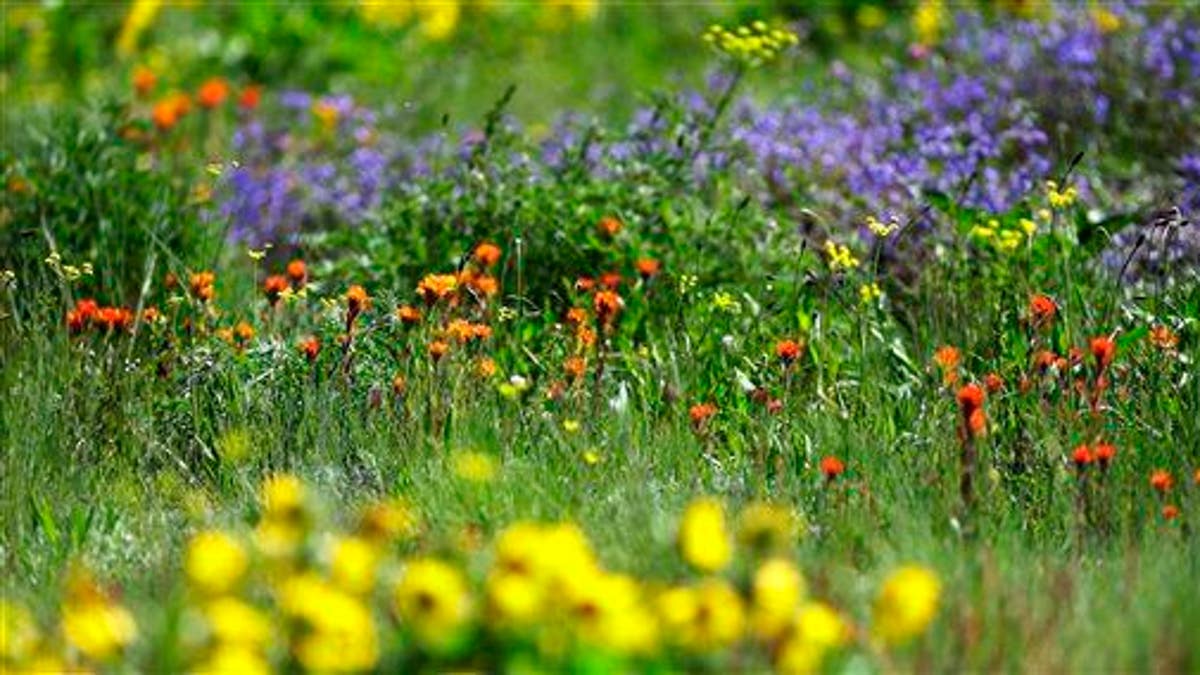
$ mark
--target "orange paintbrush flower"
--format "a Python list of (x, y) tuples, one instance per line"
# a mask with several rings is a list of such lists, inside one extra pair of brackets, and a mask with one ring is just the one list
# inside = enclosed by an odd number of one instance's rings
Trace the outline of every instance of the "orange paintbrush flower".
[(1096, 459), (1088, 445), (1080, 445), (1072, 452), (1072, 460), (1078, 470), (1083, 470)]
[(828, 481), (832, 481), (841, 475), (845, 470), (845, 466), (841, 459), (834, 456), (825, 456), (820, 461), (820, 471)]
[(786, 339), (776, 343), (775, 354), (782, 361), (785, 366), (789, 365), (799, 357), (803, 348), (802, 344), (794, 340)]
[(289, 282), (286, 276), (280, 275), (272, 275), (267, 277), (264, 283), (263, 290), (269, 304), (273, 307), (277, 304), (282, 294), (289, 289)]
[(317, 337), (313, 336), (302, 341), (299, 346), (299, 350), (309, 362), (314, 362), (319, 354), (321, 344)]
[(203, 271), (194, 273), (189, 276), (189, 288), (192, 295), (197, 299), (203, 302), (209, 302), (215, 297), (215, 274), (210, 271)]
[(577, 380), (583, 377), (586, 371), (587, 363), (583, 357), (577, 356), (571, 356), (565, 360), (563, 368), (568, 379), (573, 380)]
[(1043, 294), (1034, 294), (1031, 298), (1029, 304), (1029, 313), (1031, 323), (1036, 327), (1044, 327), (1050, 325), (1053, 321), (1056, 315), (1058, 308), (1056, 303), (1050, 297)]
[(943, 380), (943, 384), (948, 387), (954, 385), (958, 380), (958, 370), (961, 360), (961, 352), (956, 348), (949, 345), (943, 345), (936, 350), (933, 357), (934, 362), (942, 372)]
[(717, 407), (710, 403), (700, 403), (692, 406), (689, 410), (689, 417), (694, 427), (699, 430), (706, 424), (708, 420), (714, 416), (718, 411)]
[(450, 345), (443, 341), (433, 341), (428, 346), (428, 352), (435, 363), (441, 360), (450, 350)]
[(458, 287), (459, 279), (455, 274), (430, 274), (419, 281), (417, 288), (417, 292), (429, 306), (439, 301), (450, 297)]
[(1171, 489), (1174, 485), (1174, 478), (1168, 471), (1159, 469), (1152, 472), (1150, 479), (1150, 483), (1151, 487), (1160, 493), (1165, 493)]
[(137, 96), (144, 98), (152, 92), (155, 87), (157, 82), (157, 78), (154, 72), (147, 67), (138, 65), (133, 71), (132, 78), (132, 83)]
[(500, 248), (494, 244), (485, 242), (478, 245), (475, 250), (474, 255), (475, 261), (480, 265), (486, 268), (495, 265), (500, 259), (502, 253)]
[(636, 261), (635, 266), (640, 276), (645, 280), (655, 277), (660, 273), (661, 267), (661, 263), (657, 260), (649, 258), (642, 258)]
[(1165, 520), (1173, 520), (1180, 515), (1180, 509), (1175, 505), (1165, 505), (1162, 510), (1162, 515)]
[(601, 235), (608, 237), (614, 237), (622, 230), (623, 226), (622, 222), (613, 215), (602, 217), (599, 221), (597, 227)]
[(1105, 336), (1099, 336), (1092, 339), (1090, 343), (1090, 350), (1099, 370), (1104, 370), (1110, 365), (1114, 358), (1116, 350), (1116, 346), (1112, 338)]
[(1115, 457), (1116, 451), (1116, 447), (1112, 444), (1100, 442), (1096, 444), (1094, 449), (1095, 457), (1102, 469), (1107, 467)]
[(207, 109), (213, 109), (221, 105), (228, 98), (229, 92), (229, 84), (222, 78), (216, 76), (205, 81), (201, 86), (197, 94), (197, 101), (199, 105)]
[(396, 317), (402, 324), (410, 326), (418, 324), (421, 320), (422, 316), (421, 312), (418, 308), (407, 305), (399, 307), (396, 311)]
[(594, 310), (598, 320), (601, 324), (606, 325), (610, 324), (625, 305), (622, 299), (615, 291), (606, 290), (596, 292), (593, 300)]
[(261, 87), (257, 85), (246, 85), (241, 91), (238, 98), (238, 104), (241, 109), (247, 111), (255, 110), (259, 106), (261, 99)]
[(370, 304), (370, 298), (366, 290), (360, 285), (352, 285), (348, 290), (346, 295), (348, 323), (352, 323), (359, 314), (369, 308)]
[(307, 267), (305, 262), (300, 259), (294, 259), (288, 263), (286, 270), (287, 275), (296, 291), (302, 289), (307, 281)]

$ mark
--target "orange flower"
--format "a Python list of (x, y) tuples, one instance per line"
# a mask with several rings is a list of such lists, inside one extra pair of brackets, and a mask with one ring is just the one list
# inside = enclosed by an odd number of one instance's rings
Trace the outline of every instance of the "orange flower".
[(142, 321), (149, 324), (156, 323), (161, 317), (159, 310), (154, 305), (144, 308), (142, 315)]
[(958, 381), (958, 370), (961, 360), (961, 352), (956, 348), (949, 345), (943, 345), (936, 350), (933, 357), (934, 362), (942, 372), (943, 376), (943, 382), (945, 386), (950, 386), (954, 384)]
[(983, 409), (979, 408), (972, 411), (967, 419), (967, 427), (970, 433), (974, 437), (978, 437), (986, 434), (987, 416)]
[(777, 357), (783, 362), (785, 366), (789, 365), (799, 357), (803, 349), (803, 345), (794, 340), (786, 339), (777, 343), (775, 350)]
[(234, 329), (235, 336), (239, 342), (243, 344), (252, 340), (255, 335), (255, 330), (250, 324), (244, 321), (240, 321), (236, 325)]
[(113, 307), (101, 307), (97, 311), (93, 318), (93, 322), (100, 328), (107, 331), (113, 331), (124, 330), (128, 328), (132, 325), (134, 317), (133, 312), (127, 308)]
[(622, 230), (623, 226), (622, 222), (614, 216), (604, 216), (598, 223), (597, 227), (601, 235), (608, 237), (614, 237)]
[(576, 337), (581, 346), (589, 347), (595, 344), (597, 337), (596, 332), (589, 327), (581, 325), (578, 328), (576, 332)]
[(661, 263), (657, 260), (649, 258), (642, 258), (636, 261), (635, 266), (639, 274), (642, 278), (647, 280), (658, 275), (661, 269)]
[(841, 459), (834, 456), (825, 456), (820, 461), (820, 471), (828, 481), (832, 481), (841, 475), (845, 470), (845, 466)]
[(168, 290), (173, 290), (178, 287), (179, 280), (176, 274), (172, 272), (169, 272), (165, 274), (163, 282), (164, 286)]
[(1034, 363), (1038, 370), (1043, 374), (1056, 365), (1058, 358), (1054, 352), (1042, 349), (1038, 351), (1034, 356)]
[(984, 384), (988, 394), (996, 394), (1003, 390), (1004, 382), (1002, 378), (997, 373), (993, 372), (986, 375), (984, 379)]
[(493, 359), (486, 357), (481, 357), (476, 364), (476, 374), (482, 379), (488, 379), (494, 376), (497, 371), (497, 365)]
[(264, 283), (264, 292), (269, 303), (273, 307), (277, 304), (282, 293), (289, 289), (289, 283), (287, 277), (280, 275), (272, 275), (267, 277)]
[(1072, 460), (1075, 464), (1078, 470), (1083, 470), (1096, 459), (1088, 445), (1081, 445), (1074, 449), (1072, 456)]
[(692, 406), (689, 410), (689, 416), (694, 427), (699, 430), (703, 427), (706, 422), (718, 412), (718, 408), (714, 405), (709, 403), (700, 403)]
[(1115, 456), (1116, 451), (1116, 447), (1111, 444), (1100, 442), (1095, 447), (1095, 458), (1102, 468), (1107, 468)]
[(403, 324), (411, 326), (420, 322), (422, 317), (421, 312), (418, 308), (407, 305), (399, 307), (396, 311), (396, 316)]
[(976, 384), (970, 383), (960, 388), (956, 395), (956, 399), (965, 418), (976, 410), (981, 409), (985, 396), (983, 390)]
[(600, 323), (606, 325), (612, 322), (623, 307), (623, 300), (616, 292), (609, 290), (604, 291), (598, 291), (595, 295), (593, 300), (594, 310)]
[(1153, 346), (1164, 351), (1172, 351), (1178, 346), (1178, 336), (1166, 326), (1162, 325), (1156, 325), (1150, 329), (1148, 339)]
[(400, 397), (406, 393), (407, 386), (407, 382), (404, 376), (398, 373), (392, 380), (392, 391), (395, 396)]
[(485, 242), (478, 245), (475, 250), (474, 255), (475, 261), (483, 267), (490, 267), (496, 264), (500, 259), (502, 253), (500, 248), (494, 244)]
[(359, 314), (370, 306), (370, 298), (364, 288), (360, 285), (352, 285), (348, 290), (346, 294), (348, 322), (352, 322)]
[(582, 325), (586, 323), (588, 319), (587, 309), (579, 307), (573, 307), (567, 311), (566, 318), (567, 322), (573, 325)]
[(202, 271), (200, 272), (191, 274), (189, 278), (189, 287), (192, 294), (195, 298), (203, 302), (211, 301), (215, 295), (215, 274), (210, 271)]
[(586, 371), (587, 365), (586, 361), (583, 357), (577, 356), (573, 356), (566, 359), (564, 363), (564, 371), (569, 380), (577, 380), (583, 377)]
[(458, 276), (451, 274), (429, 274), (418, 283), (417, 291), (429, 306), (452, 295), (458, 286)]
[(1200, 486), (1200, 468), (1197, 468), (1194, 473), (1193, 480), (1194, 484)]
[(595, 286), (595, 280), (586, 276), (580, 276), (575, 283), (575, 291), (583, 293), (591, 292)]
[(307, 268), (305, 262), (300, 259), (294, 259), (287, 264), (286, 271), (288, 277), (291, 281), (293, 286), (296, 290), (300, 290), (306, 284), (307, 278)]
[(69, 330), (72, 334), (77, 334), (86, 329), (95, 317), (99, 309), (98, 303), (91, 299), (82, 299), (77, 301), (74, 309), (68, 311), (67, 316), (67, 323)]
[(499, 291), (498, 281), (490, 275), (483, 274), (471, 277), (466, 283), (467, 286), (478, 294), (486, 297), (495, 295)]
[(146, 97), (155, 87), (157, 82), (157, 78), (154, 72), (147, 67), (138, 65), (134, 70), (132, 76), (132, 83), (136, 94), (140, 97)]
[(238, 103), (241, 109), (247, 111), (255, 110), (260, 105), (262, 88), (257, 85), (246, 85), (240, 92)]
[(177, 123), (180, 116), (174, 100), (170, 98), (157, 101), (152, 108), (151, 117), (155, 127), (163, 131), (171, 130)]
[(601, 286), (609, 290), (617, 291), (622, 281), (622, 278), (619, 272), (611, 271), (601, 275), (599, 279)]
[(1160, 493), (1165, 493), (1171, 489), (1174, 485), (1174, 478), (1168, 471), (1159, 469), (1152, 472), (1150, 479), (1150, 483), (1151, 487)]
[(1048, 326), (1054, 319), (1057, 312), (1057, 304), (1049, 297), (1043, 294), (1035, 294), (1030, 298), (1029, 307), (1030, 320), (1035, 327), (1041, 327)]
[(428, 347), (428, 351), (435, 363), (441, 360), (442, 357), (449, 352), (451, 346), (447, 343), (442, 341), (432, 341)]
[(1162, 510), (1162, 517), (1167, 521), (1173, 520), (1180, 515), (1180, 509), (1175, 505), (1165, 505)]
[(229, 84), (222, 78), (216, 76), (205, 81), (201, 86), (197, 95), (197, 102), (203, 107), (210, 110), (215, 108), (222, 104), (227, 98), (229, 94)]
[(318, 337), (312, 336), (300, 342), (299, 350), (309, 362), (314, 362), (319, 354), (321, 345)]
[(1090, 349), (1093, 357), (1096, 361), (1099, 370), (1103, 370), (1111, 364), (1115, 355), (1116, 347), (1114, 342), (1109, 336), (1099, 336), (1092, 339), (1090, 343)]

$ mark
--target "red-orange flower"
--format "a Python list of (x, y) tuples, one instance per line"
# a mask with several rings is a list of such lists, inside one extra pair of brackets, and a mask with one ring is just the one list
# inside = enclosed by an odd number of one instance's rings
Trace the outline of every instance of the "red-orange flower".
[(490, 267), (496, 264), (500, 260), (502, 252), (500, 248), (494, 244), (485, 242), (478, 245), (475, 250), (474, 257), (477, 263), (484, 267)]
[(1180, 509), (1175, 505), (1165, 505), (1162, 510), (1162, 517), (1167, 521), (1173, 520), (1180, 515)]
[(588, 314), (586, 308), (576, 307), (572, 307), (567, 311), (566, 316), (567, 322), (573, 325), (581, 325), (586, 323), (588, 319)]
[(1114, 359), (1116, 348), (1114, 341), (1109, 336), (1099, 336), (1092, 339), (1090, 343), (1090, 349), (1099, 369), (1102, 370), (1108, 367)]
[(624, 304), (622, 298), (615, 291), (608, 290), (596, 292), (593, 300), (594, 308), (597, 317), (601, 324), (609, 324), (621, 310)]
[(1156, 325), (1151, 328), (1148, 337), (1148, 339), (1153, 346), (1164, 351), (1170, 351), (1175, 349), (1178, 344), (1178, 337), (1169, 327), (1162, 325)]
[(689, 410), (689, 416), (694, 427), (698, 429), (702, 427), (706, 422), (718, 412), (718, 408), (714, 405), (710, 403), (700, 403), (692, 406)]
[(1196, 485), (1200, 486), (1200, 468), (1197, 468), (1194, 473), (1193, 481)]
[(614, 216), (605, 216), (599, 220), (597, 227), (599, 231), (603, 236), (610, 237), (614, 237), (620, 232), (623, 227), (622, 222)]
[(799, 357), (803, 348), (801, 344), (794, 340), (786, 339), (776, 343), (775, 353), (785, 366), (789, 365)]
[(433, 341), (428, 346), (428, 351), (433, 360), (437, 362), (450, 351), (450, 345), (443, 341)]
[(76, 334), (81, 332), (86, 329), (93, 320), (99, 309), (98, 303), (91, 299), (81, 299), (76, 302), (75, 307), (67, 312), (67, 324), (71, 333)]
[(212, 109), (217, 107), (223, 103), (227, 98), (229, 94), (229, 84), (222, 78), (216, 76), (205, 81), (201, 86), (197, 95), (197, 100), (200, 105), (207, 109)]
[(1072, 460), (1078, 469), (1084, 469), (1096, 459), (1088, 445), (1080, 445), (1072, 452)]
[(242, 110), (251, 111), (257, 108), (260, 103), (262, 90), (260, 86), (256, 85), (247, 85), (241, 90), (238, 101), (238, 105)]
[(267, 277), (264, 283), (263, 289), (269, 304), (273, 307), (277, 304), (282, 294), (289, 289), (289, 282), (286, 276), (280, 275), (272, 275)]
[(427, 304), (431, 305), (452, 295), (457, 288), (459, 281), (457, 276), (453, 274), (429, 274), (418, 283), (417, 291)]
[(1159, 469), (1152, 472), (1150, 479), (1150, 483), (1151, 487), (1160, 493), (1164, 493), (1170, 490), (1174, 484), (1174, 478), (1168, 471)]
[(1094, 450), (1095, 454), (1095, 458), (1102, 468), (1106, 468), (1114, 458), (1116, 453), (1116, 447), (1112, 444), (1100, 442), (1096, 445)]
[(644, 279), (649, 279), (658, 275), (661, 270), (661, 264), (659, 260), (648, 258), (641, 258), (636, 261), (635, 266), (639, 275)]
[(586, 276), (580, 276), (575, 283), (575, 290), (582, 293), (587, 293), (594, 289), (595, 285), (595, 280)]
[(571, 356), (565, 360), (563, 368), (568, 379), (573, 380), (577, 380), (583, 377), (586, 371), (587, 363), (583, 357), (577, 356)]
[(234, 334), (239, 343), (243, 344), (252, 340), (255, 335), (255, 330), (250, 324), (244, 321), (239, 321), (234, 328)]
[(175, 101), (170, 98), (160, 100), (153, 105), (151, 112), (151, 118), (156, 128), (165, 131), (169, 130), (177, 124), (180, 116)]
[(189, 288), (193, 296), (197, 299), (203, 302), (211, 301), (215, 295), (215, 274), (210, 271), (203, 271), (194, 273), (189, 276)]
[(996, 394), (1003, 390), (1004, 386), (1004, 382), (1000, 375), (994, 372), (985, 375), (984, 384), (986, 389), (989, 394)]
[(291, 281), (293, 286), (296, 290), (300, 290), (306, 284), (307, 278), (307, 268), (305, 262), (300, 259), (294, 259), (287, 264), (286, 271), (288, 277)]
[(406, 325), (414, 325), (420, 322), (422, 317), (421, 311), (417, 308), (409, 305), (400, 306), (396, 311), (396, 318)]
[(622, 277), (620, 273), (615, 271), (611, 271), (605, 273), (600, 276), (599, 281), (601, 286), (609, 290), (618, 290), (622, 282)]
[(312, 336), (300, 342), (299, 350), (309, 362), (315, 361), (319, 353), (321, 345), (319, 338)]
[(1037, 327), (1042, 327), (1047, 326), (1053, 321), (1058, 309), (1056, 304), (1053, 299), (1043, 294), (1034, 294), (1031, 298), (1029, 304), (1029, 313), (1032, 324)]
[(370, 298), (365, 289), (360, 285), (352, 285), (348, 290), (346, 294), (348, 322), (352, 322), (360, 313), (369, 307), (370, 303)]
[(132, 83), (136, 94), (140, 97), (146, 97), (155, 87), (157, 82), (157, 78), (154, 72), (146, 66), (139, 66), (134, 69), (132, 76)]
[(933, 357), (934, 362), (942, 372), (943, 376), (943, 384), (946, 386), (953, 386), (958, 380), (958, 370), (961, 360), (961, 352), (956, 348), (949, 345), (943, 345), (936, 350)]
[(841, 475), (845, 470), (845, 466), (841, 459), (834, 456), (826, 456), (821, 459), (819, 464), (821, 472), (827, 480), (832, 481)]
[(101, 307), (97, 311), (93, 318), (93, 323), (103, 330), (110, 331), (124, 330), (132, 325), (134, 317), (132, 310), (120, 307)]
[(956, 399), (965, 417), (974, 411), (981, 408), (985, 397), (984, 391), (975, 383), (970, 383), (960, 388), (956, 395)]

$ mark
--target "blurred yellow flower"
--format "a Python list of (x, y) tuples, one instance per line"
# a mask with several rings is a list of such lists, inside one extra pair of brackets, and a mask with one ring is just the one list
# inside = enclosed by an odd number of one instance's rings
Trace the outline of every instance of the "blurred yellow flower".
[(941, 591), (941, 583), (935, 574), (927, 568), (913, 565), (902, 567), (891, 574), (885, 581), (875, 601), (873, 612), (873, 633), (887, 644), (902, 644), (922, 634), (933, 620), (938, 608)]
[(441, 651), (451, 646), (470, 621), (471, 613), (471, 601), (465, 578), (460, 571), (448, 564), (434, 558), (419, 558), (409, 561), (394, 594), (396, 608), (401, 619), (423, 646), (434, 651)]
[(678, 537), (680, 552), (685, 561), (698, 570), (711, 573), (720, 571), (728, 565), (732, 557), (732, 547), (726, 526), (724, 506), (720, 501), (712, 498), (699, 498), (689, 504), (683, 515)]
[(727, 582), (721, 579), (710, 578), (693, 587), (678, 587), (667, 590), (659, 596), (657, 606), (666, 637), (686, 649), (698, 652), (711, 652), (727, 648), (740, 640), (745, 629), (745, 617), (741, 598)]
[(917, 5), (912, 18), (913, 29), (919, 44), (929, 46), (937, 43), (947, 18), (947, 14), (943, 0), (921, 0)]
[(799, 606), (806, 593), (806, 585), (799, 571), (793, 563), (780, 557), (765, 561), (755, 572), (752, 582), (752, 599), (751, 623), (755, 633), (760, 640), (771, 641), (780, 636), (791, 624)]
[(497, 471), (497, 461), (490, 455), (476, 451), (458, 452), (452, 460), (454, 474), (459, 478), (468, 482), (480, 484), (491, 482), (495, 478)]
[(330, 569), (332, 580), (340, 589), (355, 595), (362, 595), (370, 592), (374, 586), (380, 553), (369, 541), (358, 537), (345, 537), (335, 541), (332, 546)]
[(260, 649), (266, 646), (271, 638), (272, 624), (266, 615), (259, 610), (238, 599), (231, 597), (222, 597), (211, 602), (205, 606), (204, 615), (209, 627), (217, 641), (226, 645), (236, 645), (254, 649)]
[(187, 548), (185, 564), (185, 572), (192, 587), (201, 592), (212, 595), (219, 595), (229, 592), (240, 582), (249, 565), (247, 554), (239, 543), (229, 535), (215, 530), (211, 530), (198, 533), (193, 537)]

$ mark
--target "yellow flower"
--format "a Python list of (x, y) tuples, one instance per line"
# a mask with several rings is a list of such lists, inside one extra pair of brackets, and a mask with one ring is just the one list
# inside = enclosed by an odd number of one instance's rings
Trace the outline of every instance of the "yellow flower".
[(598, 450), (594, 448), (583, 450), (582, 458), (585, 464), (589, 466), (594, 466), (600, 463), (603, 459)]
[(565, 433), (572, 434), (577, 433), (581, 428), (581, 424), (578, 420), (572, 419), (567, 419), (562, 422), (562, 426)]
[(1067, 186), (1064, 188), (1060, 188), (1056, 181), (1050, 180), (1046, 182), (1047, 199), (1051, 207), (1055, 209), (1063, 209), (1068, 208), (1074, 204), (1077, 197), (1077, 189), (1073, 186)]
[(740, 543), (760, 553), (784, 548), (794, 543), (797, 533), (797, 520), (792, 510), (781, 505), (758, 501), (750, 503), (740, 511), (738, 522), (738, 538)]
[(1101, 5), (1096, 5), (1091, 10), (1091, 14), (1093, 21), (1100, 32), (1104, 34), (1110, 34), (1120, 29), (1123, 23), (1120, 17), (1109, 9)]
[(659, 597), (657, 606), (666, 637), (686, 649), (698, 652), (709, 652), (721, 650), (734, 644), (741, 638), (745, 628), (745, 618), (741, 598), (725, 580), (712, 578), (695, 587), (678, 587), (667, 590)]
[(747, 66), (756, 67), (773, 61), (779, 54), (798, 43), (798, 37), (794, 32), (783, 29), (770, 29), (763, 21), (756, 21), (748, 26), (740, 26), (731, 30), (718, 25), (711, 26), (703, 36), (704, 41), (710, 44), (719, 52)]
[(302, 514), (305, 495), (304, 487), (296, 476), (288, 474), (279, 474), (267, 478), (263, 483), (261, 489), (261, 502), (264, 509), (266, 518), (284, 520), (291, 520)]
[(416, 534), (419, 526), (419, 519), (406, 502), (396, 499), (369, 504), (363, 511), (359, 520), (358, 532), (364, 537), (377, 543), (400, 537), (408, 538)]
[(632, 577), (596, 570), (591, 573), (574, 577), (571, 585), (563, 595), (573, 630), (580, 641), (606, 651), (622, 654), (648, 653), (657, 643), (657, 619), (642, 602), (640, 588)]
[(882, 290), (876, 282), (862, 284), (859, 289), (859, 293), (862, 304), (870, 304), (880, 299), (883, 294)]
[(928, 46), (937, 43), (946, 20), (946, 13), (943, 0), (921, 0), (915, 9), (912, 20), (913, 29), (920, 44)]
[(247, 554), (239, 543), (227, 534), (213, 530), (199, 533), (193, 537), (186, 552), (185, 571), (189, 581), (195, 589), (206, 594), (217, 595), (227, 593), (238, 584), (247, 570), (248, 562)]
[(725, 292), (716, 292), (713, 297), (712, 305), (715, 310), (732, 314), (736, 314), (740, 313), (741, 307), (740, 303), (736, 300), (732, 294)]
[(679, 532), (678, 541), (681, 554), (685, 561), (700, 571), (712, 573), (719, 571), (728, 565), (732, 557), (732, 548), (726, 527), (724, 506), (720, 501), (710, 498), (700, 498), (693, 501), (685, 510)]
[(892, 573), (885, 581), (875, 601), (873, 613), (873, 633), (888, 644), (903, 644), (923, 633), (936, 615), (941, 591), (941, 582), (931, 570), (920, 566), (904, 566)]
[(297, 658), (306, 669), (317, 671), (348, 670), (365, 670), (373, 667), (378, 659), (378, 638), (369, 608), (357, 598), (336, 588), (313, 573), (306, 573), (290, 577), (281, 584), (278, 599), (279, 606), (286, 615), (302, 620), (305, 626), (302, 637), (293, 644), (293, 650)]
[(1027, 237), (1032, 237), (1037, 232), (1038, 226), (1036, 222), (1027, 218), (1021, 218), (1018, 222), (1018, 227), (1024, 232)]
[(889, 236), (900, 229), (899, 223), (894, 219), (885, 224), (873, 216), (868, 216), (866, 220), (866, 224), (870, 232), (877, 237), (884, 238)]
[(31, 613), (23, 606), (0, 599), (0, 658), (4, 664), (22, 663), (32, 655), (39, 641), (39, 631)]
[(271, 637), (272, 625), (269, 619), (259, 610), (238, 599), (231, 597), (223, 597), (209, 603), (204, 610), (204, 616), (216, 640), (222, 644), (240, 646), (251, 649), (261, 649), (267, 645)]
[(755, 572), (752, 585), (753, 599), (751, 622), (756, 635), (764, 641), (773, 640), (779, 636), (789, 627), (806, 592), (806, 587), (803, 577), (793, 563), (781, 558), (776, 558), (764, 562)]
[(826, 656), (832, 650), (847, 643), (850, 637), (850, 628), (836, 611), (824, 603), (810, 602), (802, 606), (796, 616), (794, 624), (786, 636), (777, 656), (776, 669), (782, 673), (804, 674), (817, 672)]
[(434, 651), (442, 651), (452, 646), (470, 621), (471, 613), (471, 603), (466, 581), (461, 572), (448, 564), (434, 558), (418, 558), (409, 562), (400, 581), (395, 590), (395, 602), (399, 615), (421, 644)]
[(848, 246), (837, 244), (831, 240), (827, 240), (824, 245), (824, 249), (828, 258), (828, 264), (831, 271), (847, 271), (855, 269), (861, 264), (861, 260), (854, 256)]
[(539, 619), (542, 612), (543, 592), (541, 584), (532, 577), (522, 574), (502, 571), (489, 576), (485, 589), (489, 618), (502, 628), (517, 629), (528, 627)]
[(117, 52), (124, 56), (132, 54), (137, 48), (139, 39), (147, 27), (153, 23), (164, 3), (160, 0), (134, 0), (123, 22), (117, 41)]
[(459, 21), (460, 9), (458, 0), (441, 0), (437, 2), (417, 4), (419, 30), (427, 38), (433, 40), (442, 40), (450, 36), (454, 31)]
[(199, 675), (219, 675), (231, 673), (237, 673), (241, 675), (268, 675), (273, 672), (271, 666), (260, 652), (237, 644), (218, 644), (206, 659), (196, 666), (193, 672)]
[(453, 471), (457, 477), (468, 482), (480, 484), (491, 482), (495, 478), (497, 471), (497, 461), (491, 456), (482, 452), (469, 451), (457, 453), (453, 460)]
[(370, 592), (374, 585), (377, 567), (380, 555), (374, 546), (365, 539), (357, 537), (345, 537), (334, 542), (330, 566), (332, 580), (341, 589), (356, 595), (362, 595)]
[(61, 626), (63, 634), (71, 645), (93, 661), (106, 661), (116, 656), (137, 637), (137, 626), (131, 613), (124, 607), (105, 595), (86, 570), (75, 570), (68, 580), (67, 596), (61, 612)]

